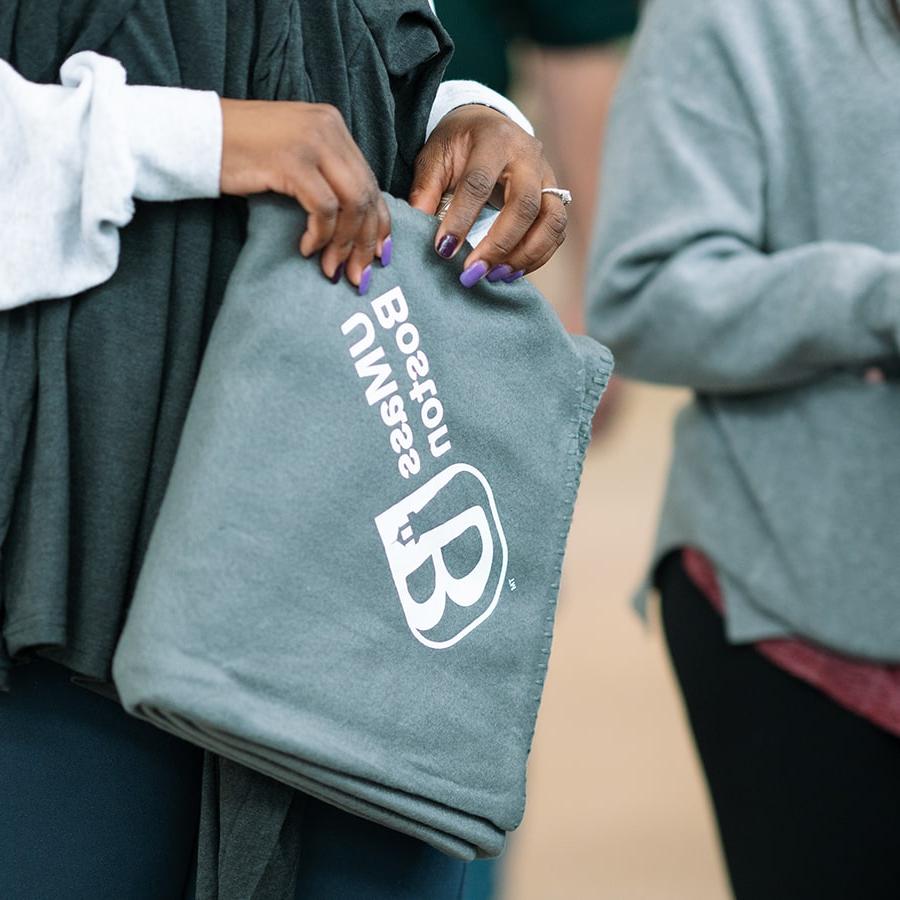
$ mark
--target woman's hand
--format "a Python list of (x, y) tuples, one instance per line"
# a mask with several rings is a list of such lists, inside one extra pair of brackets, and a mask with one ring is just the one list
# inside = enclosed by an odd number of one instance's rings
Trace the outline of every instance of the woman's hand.
[(321, 250), (321, 268), (335, 284), (345, 270), (350, 281), (364, 294), (370, 282), (372, 260), (377, 256), (387, 266), (391, 252), (389, 213), (372, 171), (349, 132), (338, 109), (326, 104), (279, 101), (247, 101), (222, 99), (223, 137), (221, 193), (244, 196), (269, 190), (292, 197), (309, 213), (308, 224), (298, 246), (305, 258)]
[(541, 193), (543, 187), (557, 187), (556, 178), (544, 155), (542, 144), (501, 113), (484, 106), (466, 105), (453, 111), (443, 118), (418, 156), (410, 203), (415, 207), (434, 216), (444, 194), (451, 191), (455, 194), (436, 236), (435, 248), (440, 257), (453, 258), (485, 205), (491, 200), (503, 209), (484, 240), (469, 256), (461, 280), (468, 288), (487, 275), (490, 281), (511, 281), (545, 264), (565, 240), (567, 223), (566, 209), (558, 197)]

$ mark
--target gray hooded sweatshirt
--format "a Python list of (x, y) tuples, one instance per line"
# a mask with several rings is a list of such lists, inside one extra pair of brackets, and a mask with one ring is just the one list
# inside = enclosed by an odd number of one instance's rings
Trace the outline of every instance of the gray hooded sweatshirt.
[[(724, 589), (729, 637), (737, 642), (794, 634), (858, 656), (900, 662), (900, 533), (895, 522), (900, 489), (900, 381), (896, 380), (900, 293), (900, 35), (876, 2), (752, 0), (655, 0), (649, 4), (613, 113), (590, 293), (590, 332), (611, 346), (625, 375), (694, 388), (695, 399), (677, 420), (675, 454), (654, 558), (685, 544), (699, 547), (713, 559)], [(873, 365), (886, 371), (887, 381), (873, 385), (862, 376)]]

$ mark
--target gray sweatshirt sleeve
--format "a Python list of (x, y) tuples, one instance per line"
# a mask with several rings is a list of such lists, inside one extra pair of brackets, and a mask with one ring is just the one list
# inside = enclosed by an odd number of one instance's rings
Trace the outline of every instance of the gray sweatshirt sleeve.
[(866, 364), (897, 355), (896, 329), (900, 319), (900, 256), (855, 243), (810, 243), (774, 251), (766, 247), (766, 155), (763, 131), (753, 119), (729, 60), (721, 58), (723, 40), (685, 22), (669, 28), (673, 7), (688, 13), (702, 4), (674, 4), (655, 0), (620, 89), (612, 118), (602, 180), (601, 208), (589, 287), (590, 333), (613, 348), (620, 372), (645, 380), (684, 385), (706, 392), (750, 392), (783, 387), (817, 377), (829, 369)]

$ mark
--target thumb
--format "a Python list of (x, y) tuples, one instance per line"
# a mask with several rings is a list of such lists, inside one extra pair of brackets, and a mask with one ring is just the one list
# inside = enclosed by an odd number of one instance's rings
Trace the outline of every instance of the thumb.
[(450, 186), (451, 172), (444, 154), (435, 142), (428, 142), (416, 158), (412, 185), (409, 200), (410, 206), (430, 215), (436, 215), (442, 196)]

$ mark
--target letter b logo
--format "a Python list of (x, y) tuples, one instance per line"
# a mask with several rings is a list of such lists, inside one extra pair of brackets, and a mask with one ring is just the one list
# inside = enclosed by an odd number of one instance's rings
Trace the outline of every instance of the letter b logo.
[(498, 601), (507, 567), (507, 546), (491, 489), (481, 472), (467, 464), (456, 464), (447, 468), (375, 519), (405, 616), (412, 633), (424, 645), (439, 649), (451, 647), (484, 621), (493, 611)]

